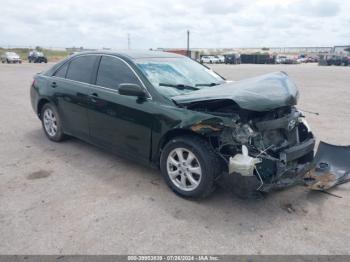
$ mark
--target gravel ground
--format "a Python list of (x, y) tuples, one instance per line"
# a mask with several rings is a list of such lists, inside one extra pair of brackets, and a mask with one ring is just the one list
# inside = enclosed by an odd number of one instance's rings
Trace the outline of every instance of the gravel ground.
[[(29, 98), (29, 87), (33, 75), (51, 65), (30, 64), (14, 65), (0, 64), (0, 87), (2, 99), (0, 109), (0, 254), (156, 254), (193, 254), (349, 254), (350, 184), (343, 185), (333, 190), (340, 198), (316, 192), (311, 192), (300, 186), (269, 194), (264, 200), (241, 200), (219, 188), (209, 199), (198, 201), (187, 201), (176, 196), (167, 187), (157, 171), (120, 158), (76, 139), (71, 139), (62, 143), (49, 142), (41, 129), (41, 125), (31, 109)], [(301, 92), (300, 107), (305, 110), (319, 112), (319, 116), (308, 114), (308, 119), (318, 139), (337, 144), (350, 144), (349, 130), (350, 124), (350, 67), (323, 67), (307, 65), (214, 65), (214, 69), (228, 79), (236, 80), (269, 72), (282, 70), (287, 72), (297, 83)]]

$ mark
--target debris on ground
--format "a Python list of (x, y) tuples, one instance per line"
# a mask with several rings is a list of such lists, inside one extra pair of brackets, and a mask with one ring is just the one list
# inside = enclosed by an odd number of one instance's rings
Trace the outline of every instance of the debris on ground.
[(350, 146), (338, 146), (325, 143), (321, 141), (318, 148), (315, 158), (315, 166), (304, 176), (304, 180), (308, 188), (312, 190), (325, 191), (333, 187), (350, 181)]
[(296, 210), (292, 204), (290, 203), (286, 203), (282, 205), (281, 208), (291, 214), (291, 213), (295, 213), (296, 211)]

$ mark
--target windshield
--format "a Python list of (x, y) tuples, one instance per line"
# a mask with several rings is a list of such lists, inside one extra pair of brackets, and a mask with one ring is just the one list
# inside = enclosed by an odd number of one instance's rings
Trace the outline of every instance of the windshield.
[(180, 58), (152, 58), (138, 59), (135, 61), (137, 65), (157, 90), (165, 96), (169, 97), (194, 91), (203, 88), (207, 88), (224, 82), (224, 79), (211, 70), (192, 60), (186, 57)]
[(10, 56), (17, 56), (17, 54), (13, 52), (7, 52), (7, 55)]

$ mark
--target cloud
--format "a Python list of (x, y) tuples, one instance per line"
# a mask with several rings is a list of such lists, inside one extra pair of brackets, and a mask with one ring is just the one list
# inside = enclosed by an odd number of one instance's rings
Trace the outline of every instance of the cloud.
[(235, 0), (228, 1), (218, 0), (214, 1), (210, 0), (206, 0), (201, 3), (201, 7), (205, 14), (232, 14), (240, 12), (243, 9), (253, 3), (254, 2), (249, 0), (245, 1)]
[(295, 11), (299, 14), (304, 16), (325, 17), (330, 17), (335, 16), (339, 13), (340, 9), (341, 2), (335, 1), (326, 0), (314, 1), (303, 1), (301, 0), (297, 2), (290, 5), (290, 8)]
[(311, 0), (307, 1), (295, 0), (215, 0), (170, 0), (166, 1), (160, 0), (120, 0), (116, 1), (110, 0), (99, 1), (95, 0), (65, 0), (55, 1), (43, 0), (39, 1), (33, 0), (22, 1), (18, 0), (2, 0), (2, 13), (0, 17), (0, 46), (44, 46), (59, 47), (80, 46), (96, 48), (107, 47), (123, 49), (127, 47), (127, 35), (130, 34), (132, 48), (144, 49), (162, 47), (186, 47), (186, 30), (191, 30), (191, 47), (229, 47), (252, 46), (283, 46), (300, 45), (304, 46), (346, 44), (349, 40), (349, 17), (350, 5), (349, 1), (331, 0)]

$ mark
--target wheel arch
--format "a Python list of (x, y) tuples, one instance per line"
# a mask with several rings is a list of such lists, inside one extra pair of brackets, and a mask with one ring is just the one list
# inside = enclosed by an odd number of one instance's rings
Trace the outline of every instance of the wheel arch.
[(36, 112), (39, 118), (41, 119), (41, 112), (44, 105), (51, 102), (49, 99), (45, 98), (41, 98), (38, 102), (37, 106), (37, 110), (36, 111), (38, 112)]
[(207, 136), (200, 134), (189, 129), (177, 128), (176, 129), (172, 129), (165, 133), (160, 139), (155, 152), (153, 155), (153, 157), (152, 161), (155, 165), (159, 166), (161, 153), (166, 144), (172, 139), (176, 137), (183, 136), (192, 136), (199, 137), (206, 140), (210, 140)]

